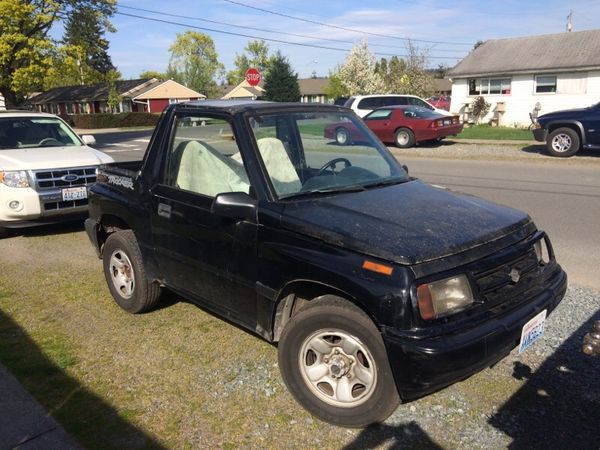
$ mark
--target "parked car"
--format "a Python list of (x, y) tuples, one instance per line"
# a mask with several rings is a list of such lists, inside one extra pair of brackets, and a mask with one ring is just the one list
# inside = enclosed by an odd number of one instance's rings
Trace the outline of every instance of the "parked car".
[(87, 200), (88, 188), (96, 181), (96, 169), (100, 164), (114, 162), (111, 157), (88, 146), (95, 143), (93, 136), (85, 135), (80, 138), (64, 121), (54, 115), (27, 111), (2, 111), (0, 115), (0, 236), (6, 235), (11, 228), (19, 228), (45, 224), (87, 216)]
[(590, 149), (600, 149), (600, 102), (587, 108), (557, 111), (545, 114), (536, 118), (532, 117), (534, 138), (538, 141), (546, 143), (548, 152), (553, 156), (568, 157), (577, 153), (581, 148)]
[(427, 99), (427, 102), (433, 106), (438, 109), (442, 109), (448, 111), (450, 110), (451, 98), (450, 96), (438, 95), (440, 96), (433, 96)]
[[(458, 116), (445, 116), (428, 109), (415, 106), (392, 106), (376, 109), (362, 119), (370, 130), (374, 132), (381, 141), (388, 143), (392, 143), (401, 148), (413, 147), (417, 142), (440, 140), (448, 136), (455, 135), (462, 131), (463, 125), (460, 121)], [(339, 145), (348, 145), (354, 142), (363, 142), (369, 139), (360, 129), (354, 126), (352, 122), (344, 121), (328, 125), (324, 130), (324, 137), (335, 140)]]
[(345, 103), (344, 106), (351, 108), (355, 113), (361, 117), (365, 116), (375, 109), (383, 107), (398, 105), (409, 105), (422, 107), (444, 115), (451, 115), (448, 111), (437, 108), (426, 101), (414, 95), (388, 94), (375, 94), (373, 95), (359, 95), (350, 97)]
[[(279, 367), (287, 387), (300, 404), (320, 419), (348, 427), (361, 427), (385, 420), (400, 403), (431, 393), (497, 362), (518, 345), (521, 352), (542, 335), (545, 318), (564, 297), (568, 278), (555, 259), (548, 237), (534, 225), (527, 213), (435, 187), (411, 177), (355, 114), (341, 106), (295, 103), (201, 101), (171, 105), (163, 112), (143, 160), (102, 166), (90, 194), (90, 214), (85, 230), (102, 261), (108, 288), (120, 307), (135, 314), (155, 308), (165, 286), (230, 321), (278, 345)], [(350, 122), (367, 137), (361, 146), (339, 146), (322, 137), (325, 126), (340, 121)], [(196, 117), (211, 119), (206, 127), (189, 126)]]

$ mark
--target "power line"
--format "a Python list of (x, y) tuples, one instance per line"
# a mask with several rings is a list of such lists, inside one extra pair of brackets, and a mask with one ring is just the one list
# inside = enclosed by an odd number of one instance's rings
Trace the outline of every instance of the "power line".
[(257, 7), (232, 0), (223, 0), (223, 1), (240, 6), (278, 16), (309, 23), (356, 33), (369, 35), (391, 39), (416, 42), (435, 44), (458, 45), (471, 46), (474, 44), (470, 43), (448, 42), (427, 40), (407, 38), (370, 32), (335, 25), (313, 20), (303, 18), (277, 12), (262, 8)]
[[(344, 48), (324, 46), (320, 45), (287, 41), (278, 39), (268, 38), (240, 33), (210, 28), (162, 19), (121, 12), (118, 11), (114, 14), (145, 20), (185, 27), (210, 32), (261, 40), (278, 43), (313, 48), (336, 51), (347, 53), (349, 50)], [(403, 55), (390, 53), (382, 53), (376, 52), (373, 54), (380, 56), (395, 56), (403, 58), (407, 58), (407, 55)], [(427, 58), (436, 59), (461, 59), (457, 56), (430, 56)]]
[[(305, 38), (322, 41), (327, 41), (353, 45), (355, 43), (351, 41), (328, 38), (324, 38), (315, 36), (266, 29), (241, 25), (218, 21), (196, 17), (176, 14), (142, 8), (127, 6), (123, 5), (119, 5), (119, 8), (122, 8), (166, 16), (186, 19), (221, 25), (262, 32), (273, 33), (290, 36)], [(401, 48), (403, 47), (385, 44), (378, 44), (370, 43), (369, 45), (373, 47)], [(455, 51), (453, 50), (441, 50), (444, 51)]]

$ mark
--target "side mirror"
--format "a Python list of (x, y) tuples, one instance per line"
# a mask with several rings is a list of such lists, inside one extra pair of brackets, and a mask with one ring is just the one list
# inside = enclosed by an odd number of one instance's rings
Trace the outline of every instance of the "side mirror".
[(255, 222), (256, 220), (257, 201), (244, 192), (233, 192), (229, 193), (221, 193), (216, 196), (211, 206), (211, 213), (221, 216), (239, 220), (249, 220)]
[(95, 137), (92, 135), (83, 135), (82, 134), (81, 139), (85, 145), (95, 145), (96, 143)]

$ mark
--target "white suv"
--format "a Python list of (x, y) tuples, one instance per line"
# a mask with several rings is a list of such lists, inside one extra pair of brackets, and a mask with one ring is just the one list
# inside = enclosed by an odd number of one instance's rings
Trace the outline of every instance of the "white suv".
[(448, 116), (453, 116), (450, 112), (445, 110), (436, 108), (426, 101), (416, 96), (411, 95), (393, 94), (375, 94), (371, 95), (359, 95), (350, 97), (343, 105), (352, 109), (358, 116), (363, 117), (375, 109), (381, 107), (397, 105), (410, 105), (423, 107), (434, 111), (440, 114)]
[(115, 161), (111, 157), (88, 146), (95, 143), (93, 136), (86, 135), (81, 138), (63, 121), (55, 115), (26, 111), (0, 111), (0, 237), (7, 234), (8, 229), (45, 224), (87, 215), (87, 189), (96, 179), (96, 169), (98, 165)]

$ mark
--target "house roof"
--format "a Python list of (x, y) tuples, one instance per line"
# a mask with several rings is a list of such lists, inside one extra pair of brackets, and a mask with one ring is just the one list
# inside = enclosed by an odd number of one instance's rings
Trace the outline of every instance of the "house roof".
[(173, 80), (167, 80), (149, 86), (138, 93), (131, 96), (136, 100), (163, 99), (179, 99), (202, 98), (206, 98), (206, 96), (179, 83)]
[(298, 79), (299, 86), (301, 95), (324, 95), (324, 91), (329, 82), (329, 78), (309, 78), (305, 79)]
[(487, 41), (475, 49), (448, 72), (450, 77), (457, 78), (468, 76), (558, 71), (600, 69), (600, 30), (585, 31), (503, 39), (491, 40)]
[[(60, 102), (85, 101), (104, 100), (108, 99), (109, 87), (108, 83), (102, 83), (90, 86), (73, 86), (59, 87), (40, 93), (29, 99), (28, 103), (33, 104), (40, 104)], [(119, 95), (134, 93), (140, 88), (145, 87), (150, 87), (161, 82), (155, 79), (138, 79), (134, 80), (119, 80), (115, 82), (115, 86), (116, 90)]]
[(228, 92), (221, 98), (224, 99), (250, 98), (260, 97), (264, 93), (264, 89), (260, 85), (256, 86), (252, 86), (245, 80), (244, 80)]

